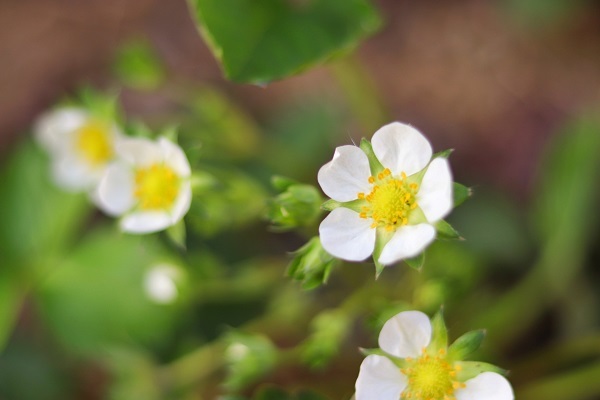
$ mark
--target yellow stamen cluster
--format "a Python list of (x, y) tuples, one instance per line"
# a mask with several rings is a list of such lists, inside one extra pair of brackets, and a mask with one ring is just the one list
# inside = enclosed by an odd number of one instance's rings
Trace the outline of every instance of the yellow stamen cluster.
[(166, 209), (172, 206), (178, 194), (180, 185), (180, 177), (170, 168), (162, 164), (154, 164), (149, 167), (137, 170), (135, 174), (135, 187), (134, 196), (138, 199), (140, 208), (148, 210)]
[(401, 395), (401, 400), (455, 400), (454, 391), (460, 388), (464, 388), (465, 384), (455, 379), (457, 373), (460, 369), (460, 366), (453, 366), (446, 361), (446, 354), (445, 350), (440, 350), (438, 355), (432, 356), (427, 353), (426, 349), (423, 349), (423, 354), (418, 358), (414, 360), (408, 358), (409, 365), (401, 370), (404, 375), (408, 378), (408, 385)]
[(416, 196), (418, 189), (417, 183), (408, 183), (406, 174), (403, 171), (399, 178), (392, 177), (390, 170), (386, 168), (376, 176), (369, 177), (369, 183), (373, 184), (372, 191), (368, 194), (362, 193), (358, 193), (358, 199), (362, 199), (366, 200), (367, 204), (361, 207), (360, 218), (371, 218), (373, 221), (371, 228), (383, 227), (388, 231), (394, 231), (399, 227), (408, 223), (409, 212), (417, 207)]
[(100, 165), (106, 163), (114, 155), (112, 141), (109, 131), (110, 127), (106, 123), (95, 120), (90, 120), (79, 128), (76, 133), (75, 144), (76, 149), (91, 165)]

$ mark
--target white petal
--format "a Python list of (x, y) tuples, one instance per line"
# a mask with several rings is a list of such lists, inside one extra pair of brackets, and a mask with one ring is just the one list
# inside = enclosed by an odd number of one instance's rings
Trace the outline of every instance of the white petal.
[(457, 400), (513, 400), (514, 396), (512, 388), (509, 382), (502, 375), (492, 372), (485, 372), (465, 382), (466, 386), (465, 388), (456, 390), (454, 394)]
[(171, 211), (171, 223), (174, 224), (181, 220), (188, 211), (190, 207), (192, 198), (191, 184), (190, 184), (189, 180), (186, 180), (181, 183), (181, 187), (177, 198), (173, 207)]
[(453, 205), (453, 182), (448, 160), (444, 158), (436, 158), (430, 164), (422, 180), (417, 197), (417, 203), (424, 213), (428, 221), (432, 223), (444, 218), (451, 210)]
[(40, 144), (50, 152), (60, 152), (70, 146), (70, 140), (64, 136), (71, 134), (87, 121), (86, 120), (90, 117), (86, 111), (76, 108), (63, 108), (46, 113), (39, 117), (35, 123), (33, 130), (36, 138)]
[(123, 231), (131, 233), (149, 233), (162, 230), (172, 225), (171, 217), (167, 212), (161, 211), (135, 211), (123, 217), (120, 222), (120, 226)]
[(319, 229), (320, 238), (324, 249), (335, 257), (350, 261), (361, 261), (371, 255), (373, 251), (375, 243), (375, 229), (370, 228), (371, 220), (360, 218), (358, 213), (343, 207), (339, 207), (331, 212), (321, 223)]
[(120, 140), (115, 144), (117, 152), (121, 158), (130, 164), (139, 167), (146, 167), (156, 163), (163, 163), (163, 153), (161, 147), (154, 141), (144, 138), (129, 138)]
[(332, 199), (343, 202), (357, 199), (357, 194), (360, 192), (369, 193), (371, 189), (368, 179), (370, 175), (370, 171), (368, 159), (364, 152), (360, 148), (355, 146), (348, 145), (336, 148), (334, 155), (331, 161), (321, 167), (318, 173), (318, 181), (324, 193)]
[(388, 167), (395, 176), (404, 171), (408, 176), (418, 172), (427, 166), (432, 156), (432, 149), (428, 140), (416, 129), (408, 125), (398, 122), (394, 122), (381, 128), (373, 135), (372, 140), (373, 151), (384, 167)]
[(389, 359), (383, 356), (375, 355), (368, 355), (362, 363), (355, 387), (356, 391), (356, 400), (399, 400), (402, 392), (407, 387), (407, 379), (400, 371), (398, 367), (392, 363)]
[(134, 192), (135, 188), (134, 174), (131, 167), (121, 162), (116, 162), (108, 167), (98, 186), (96, 193), (97, 205), (105, 212), (110, 215), (115, 216), (121, 215), (131, 209), (135, 204)]
[(73, 191), (84, 191), (92, 189), (96, 185), (102, 174), (103, 168), (93, 168), (74, 155), (63, 154), (62, 156), (56, 158), (52, 165), (52, 172), (53, 178), (57, 185), (66, 190)]
[(385, 246), (379, 258), (379, 262), (385, 265), (389, 265), (404, 259), (414, 257), (423, 251), (434, 239), (436, 235), (436, 230), (432, 225), (424, 223), (416, 225), (405, 225), (397, 230), (390, 241)]
[(379, 336), (379, 344), (380, 348), (389, 354), (399, 357), (404, 358), (410, 357), (414, 358), (419, 356), (423, 348), (427, 346), (431, 340), (432, 328), (429, 318), (424, 313), (417, 311), (406, 311), (398, 314), (393, 317), (384, 324)]
[(180, 147), (169, 140), (163, 137), (158, 139), (158, 143), (162, 150), (163, 154), (163, 158), (166, 164), (172, 168), (179, 176), (184, 177), (188, 177), (191, 173), (191, 169), (187, 158), (184, 153)]

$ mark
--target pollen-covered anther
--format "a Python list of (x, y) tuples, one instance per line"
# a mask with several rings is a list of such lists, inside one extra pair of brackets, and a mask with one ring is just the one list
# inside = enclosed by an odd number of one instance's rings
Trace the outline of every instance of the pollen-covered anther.
[(135, 188), (134, 195), (139, 201), (140, 208), (148, 210), (157, 209), (165, 209), (171, 207), (175, 200), (179, 191), (180, 183), (180, 179), (176, 173), (168, 166), (160, 164), (155, 164), (149, 167), (137, 170), (135, 174)]
[(430, 354), (424, 349), (422, 355), (413, 361), (408, 361), (410, 365), (402, 369), (402, 373), (407, 377), (408, 383), (406, 389), (402, 392), (401, 399), (422, 400), (455, 400), (454, 393), (456, 389), (464, 388), (465, 384), (455, 380), (456, 370), (446, 359), (446, 351), (439, 351), (436, 355)]
[(415, 182), (408, 183), (406, 174), (402, 172), (399, 178), (393, 176), (390, 170), (386, 168), (375, 176), (369, 176), (368, 181), (373, 185), (370, 193), (358, 192), (357, 199), (366, 201), (366, 205), (362, 206), (359, 215), (362, 219), (371, 218), (373, 221), (370, 228), (384, 228), (386, 231), (391, 232), (404, 225), (408, 224), (408, 214), (417, 207), (416, 196), (418, 190), (418, 186)]
[(79, 128), (76, 132), (75, 146), (78, 153), (90, 164), (97, 166), (105, 163), (110, 160), (113, 156), (112, 138), (110, 136), (110, 127), (105, 122), (94, 120), (90, 120)]

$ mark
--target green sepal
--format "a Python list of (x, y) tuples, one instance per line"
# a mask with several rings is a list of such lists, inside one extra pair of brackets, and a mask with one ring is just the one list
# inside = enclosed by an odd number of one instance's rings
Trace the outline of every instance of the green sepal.
[[(282, 192), (268, 201), (266, 213), (266, 218), (273, 224), (272, 228), (275, 230), (283, 231), (303, 226), (309, 226), (313, 224), (321, 213), (321, 204), (323, 200), (318, 189), (312, 185), (297, 183), (292, 183), (285, 188)], [(287, 186), (285, 183), (280, 186)]]
[(331, 211), (339, 207), (344, 207), (359, 213), (361, 212), (362, 208), (366, 203), (366, 201), (362, 199), (358, 199), (346, 202), (339, 202), (330, 198), (321, 205), (321, 209), (327, 211)]
[(78, 93), (78, 98), (85, 109), (98, 118), (110, 122), (118, 120), (120, 116), (119, 111), (119, 106), (118, 102), (120, 91), (114, 90), (108, 93), (102, 93), (89, 86), (84, 86)]
[(394, 232), (389, 232), (382, 228), (376, 228), (376, 237), (375, 246), (372, 257), (375, 264), (376, 270), (376, 280), (383, 271), (386, 265), (381, 264), (378, 260), (386, 244), (390, 241), (394, 234)]
[(437, 237), (441, 239), (452, 240), (465, 240), (446, 220), (441, 220), (434, 224), (437, 232)]
[(175, 144), (178, 144), (178, 128), (179, 128), (177, 124), (169, 124), (171, 125), (167, 125), (164, 129), (162, 129), (159, 135), (165, 138)]
[(368, 349), (364, 348), (359, 348), (360, 353), (365, 356), (374, 355), (382, 356), (387, 358), (395, 364), (398, 368), (405, 368), (410, 364), (404, 358), (400, 358), (392, 356), (387, 353), (379, 348)]
[(125, 125), (124, 128), (125, 132), (130, 136), (138, 138), (154, 139), (155, 135), (146, 124), (139, 120), (133, 120)]
[(432, 160), (436, 158), (449, 158), (449, 157), (454, 151), (454, 149), (448, 149), (441, 151), (434, 154), (433, 153)]
[(294, 257), (287, 267), (286, 275), (295, 280), (301, 282), (301, 285), (304, 290), (312, 290), (326, 283), (332, 271), (341, 261), (332, 256), (323, 249), (319, 237), (315, 236), (308, 241), (304, 246), (292, 253)]
[(332, 211), (337, 208), (343, 206), (343, 203), (337, 201), (332, 199), (330, 199), (326, 201), (321, 205), (321, 209), (325, 210), (326, 211)]
[(372, 147), (371, 143), (367, 139), (363, 138), (360, 143), (360, 147), (366, 155), (368, 159), (371, 173), (372, 176), (376, 176), (385, 169), (384, 167), (378, 159), (375, 154)]
[(171, 241), (174, 244), (178, 247), (185, 250), (186, 248), (186, 232), (185, 223), (182, 218), (180, 221), (166, 229), (166, 233), (168, 237)]
[(448, 357), (452, 360), (462, 360), (469, 355), (475, 351), (478, 350), (486, 334), (485, 330), (474, 330), (476, 331), (471, 331), (464, 334), (460, 337), (449, 347), (448, 352)]
[(365, 356), (373, 355), (386, 356), (388, 355), (381, 349), (379, 348), (373, 348), (369, 349), (365, 348), (360, 348), (359, 346), (359, 352)]
[(465, 186), (459, 183), (455, 182), (453, 184), (453, 197), (454, 207), (456, 207), (463, 203), (466, 200), (472, 196), (472, 189)]
[(457, 379), (462, 382), (471, 379), (480, 374), (484, 372), (494, 372), (504, 376), (508, 375), (508, 371), (491, 364), (483, 362), (475, 361), (460, 361), (454, 363), (454, 366), (460, 366), (460, 370), (457, 374)]
[(443, 308), (440, 309), (434, 316), (431, 320), (432, 328), (432, 337), (428, 349), (436, 353), (440, 350), (446, 350), (448, 346), (448, 334), (446, 325), (444, 321), (443, 312)]
[(420, 272), (421, 271), (425, 261), (425, 253), (423, 252), (418, 255), (414, 257), (405, 259), (404, 260), (405, 263), (412, 268)]

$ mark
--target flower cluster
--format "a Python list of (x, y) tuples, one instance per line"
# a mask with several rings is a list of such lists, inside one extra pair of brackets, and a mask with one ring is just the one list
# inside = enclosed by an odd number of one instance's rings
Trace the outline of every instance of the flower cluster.
[[(474, 346), (467, 339), (458, 340), (448, 348), (446, 341), (446, 328), (440, 318), (435, 330), (427, 316), (419, 311), (406, 311), (396, 315), (385, 323), (379, 335), (379, 346), (385, 355), (373, 354), (368, 355), (361, 365), (359, 375), (356, 382), (356, 400), (513, 400), (514, 396), (510, 383), (499, 373), (500, 369), (489, 364), (467, 361), (462, 361), (466, 347), (477, 347), (479, 343)], [(477, 341), (476, 334), (470, 341)]]
[(318, 181), (322, 189), (333, 201), (325, 204), (332, 211), (320, 225), (319, 232), (323, 247), (334, 256), (349, 261), (361, 261), (373, 254), (376, 264), (387, 265), (419, 255), (436, 237), (436, 223), (446, 216), (453, 207), (452, 177), (447, 159), (443, 157), (432, 158), (432, 147), (426, 138), (411, 126), (396, 122), (381, 128), (373, 135), (371, 143), (363, 139), (360, 147), (348, 145), (336, 148), (333, 159), (319, 170)]
[(120, 226), (123, 231), (134, 233), (147, 233), (162, 230), (180, 221), (187, 212), (191, 204), (190, 165), (181, 148), (167, 139), (162, 137), (155, 141), (143, 138), (126, 137), (113, 122), (79, 108), (62, 108), (43, 115), (38, 121), (34, 129), (37, 140), (50, 154), (52, 161), (52, 174), (56, 184), (67, 190), (88, 192), (93, 202), (107, 214), (120, 218)]

